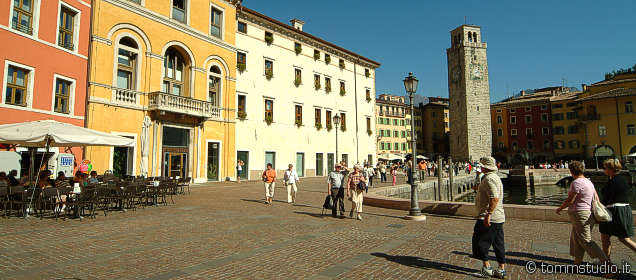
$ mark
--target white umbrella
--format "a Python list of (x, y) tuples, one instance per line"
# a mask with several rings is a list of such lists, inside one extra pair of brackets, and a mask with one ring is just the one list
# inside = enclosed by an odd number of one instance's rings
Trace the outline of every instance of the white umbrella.
[(419, 155), (415, 158), (420, 159), (425, 159), (423, 160), (429, 159), (427, 157), (422, 155)]
[(149, 140), (149, 128), (151, 125), (151, 121), (149, 116), (145, 116), (142, 124), (141, 145), (141, 153), (142, 155), (140, 163), (140, 172), (142, 176), (146, 176), (148, 172), (147, 168), (149, 147), (148, 138)]
[(628, 154), (627, 157), (636, 157), (636, 152), (634, 153)]
[(134, 146), (134, 140), (132, 139), (113, 135), (103, 132), (77, 126), (71, 124), (58, 122), (53, 120), (42, 120), (29, 122), (0, 125), (0, 143), (32, 147), (54, 146), (59, 147), (90, 146)]
[(388, 159), (392, 161), (395, 160), (401, 160), (404, 158), (400, 156), (395, 154), (389, 154)]
[[(52, 120), (42, 120), (29, 122), (0, 125), (0, 143), (32, 147), (46, 147), (46, 155), (49, 151), (49, 147), (53, 146), (60, 147), (87, 146), (134, 146), (134, 140), (128, 138), (112, 135), (107, 133), (94, 130)], [(41, 168), (38, 168), (38, 173), (35, 179), (34, 189), (37, 185), (39, 180)], [(28, 208), (31, 208), (31, 204), (33, 200), (33, 191)], [(31, 168), (34, 168), (34, 162), (31, 162)], [(44, 156), (40, 165), (41, 167), (44, 160)]]

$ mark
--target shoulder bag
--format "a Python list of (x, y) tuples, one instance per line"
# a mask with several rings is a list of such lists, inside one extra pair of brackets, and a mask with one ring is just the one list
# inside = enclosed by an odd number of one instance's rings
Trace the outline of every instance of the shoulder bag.
[(612, 218), (611, 214), (604, 205), (600, 202), (597, 194), (595, 190), (592, 205), (592, 212), (596, 221), (599, 222), (611, 222)]

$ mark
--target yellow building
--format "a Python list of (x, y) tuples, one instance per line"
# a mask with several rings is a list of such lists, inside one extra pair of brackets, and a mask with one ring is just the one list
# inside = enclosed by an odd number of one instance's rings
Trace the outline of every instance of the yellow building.
[(93, 20), (86, 124), (89, 128), (136, 139), (134, 147), (87, 147), (85, 157), (92, 161), (93, 168), (99, 172), (110, 170), (119, 175), (170, 176), (191, 177), (197, 182), (235, 178), (235, 105), (236, 49), (235, 45), (236, 21), (236, 1), (208, 0), (185, 0), (163, 1), (137, 0), (95, 0), (93, 4)]
[(389, 154), (392, 154), (404, 158), (407, 154), (411, 153), (411, 145), (410, 141), (411, 133), (411, 116), (410, 109), (405, 102), (405, 97), (385, 94), (381, 94), (376, 100), (376, 117), (377, 123), (376, 127), (377, 143), (378, 141), (377, 150), (378, 158), (390, 159)]
[(583, 132), (585, 128), (581, 126), (580, 120), (578, 114), (577, 108), (580, 107), (578, 100), (581, 91), (576, 91), (550, 97), (552, 120), (553, 149), (556, 160), (580, 160), (584, 158), (584, 143)]
[(578, 99), (580, 103), (578, 114), (584, 127), (583, 135), (586, 158), (593, 161), (598, 158), (599, 162), (603, 159), (609, 157), (615, 157), (623, 159), (628, 155), (636, 152), (636, 115), (633, 110), (636, 102), (636, 73), (632, 72), (615, 76), (588, 86), (583, 84), (583, 92)]

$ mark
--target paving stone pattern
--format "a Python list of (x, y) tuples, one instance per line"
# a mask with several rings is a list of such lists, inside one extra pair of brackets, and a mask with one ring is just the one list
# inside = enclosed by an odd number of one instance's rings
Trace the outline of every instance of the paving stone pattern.
[[(470, 257), (473, 219), (429, 215), (426, 222), (414, 222), (403, 220), (404, 211), (392, 210), (365, 206), (364, 220), (336, 219), (320, 213), (326, 187), (323, 178), (301, 179), (297, 205), (290, 205), (283, 201), (287, 197), (282, 184), (278, 184), (274, 205), (263, 205), (264, 189), (261, 182), (233, 183), (211, 183), (193, 187), (190, 195), (174, 197), (176, 204), (100, 215), (94, 220), (23, 219), (19, 218), (0, 219), (0, 279), (472, 279), (480, 266), (479, 262)], [(505, 224), (509, 279), (594, 279), (594, 275), (529, 275), (524, 268), (527, 261), (561, 264), (571, 263), (568, 254), (569, 225), (564, 223), (548, 223), (531, 221), (509, 220)], [(636, 256), (618, 243), (615, 247), (614, 261), (626, 260), (634, 264)], [(620, 279), (636, 279), (630, 275), (622, 275)], [(601, 240), (596, 232), (595, 239)]]

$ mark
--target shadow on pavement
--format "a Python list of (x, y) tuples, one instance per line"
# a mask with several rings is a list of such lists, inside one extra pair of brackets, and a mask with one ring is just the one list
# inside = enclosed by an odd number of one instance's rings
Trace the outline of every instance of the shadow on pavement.
[[(520, 266), (525, 267), (528, 261), (543, 262), (557, 263), (572, 264), (572, 260), (554, 257), (532, 254), (533, 253), (517, 252), (511, 252), (508, 251), (505, 253), (506, 257), (506, 264), (516, 265)], [(462, 255), (472, 257), (472, 254), (466, 252), (454, 251), (451, 253), (458, 255)], [(494, 261), (496, 260), (491, 254), (488, 260)], [(512, 259), (508, 257), (522, 257), (526, 259)]]
[(331, 212), (323, 214), (317, 213), (304, 212), (298, 211), (294, 211), (295, 214), (301, 214), (311, 216), (311, 217), (323, 219), (323, 218), (330, 217), (331, 213)]
[(412, 256), (396, 256), (388, 255), (384, 253), (371, 253), (371, 255), (378, 257), (384, 258), (389, 261), (390, 261), (414, 268), (443, 270), (443, 271), (471, 276), (475, 276), (475, 274), (480, 272), (477, 270), (463, 267), (429, 260), (418, 257)]

